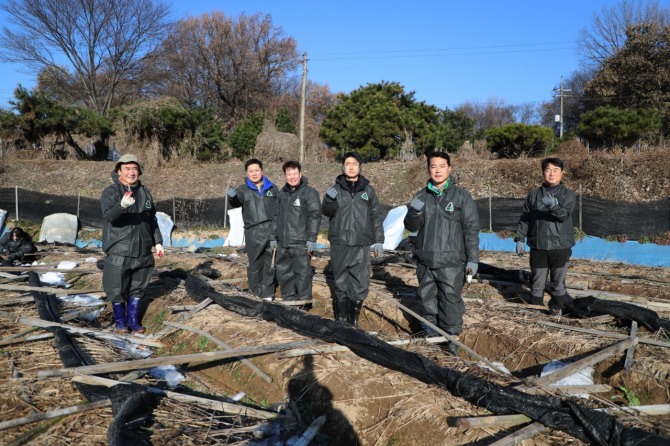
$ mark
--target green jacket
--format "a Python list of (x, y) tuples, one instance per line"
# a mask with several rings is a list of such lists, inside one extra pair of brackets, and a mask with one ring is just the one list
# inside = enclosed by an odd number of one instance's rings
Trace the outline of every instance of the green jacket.
[(409, 207), (404, 220), (405, 228), (411, 232), (417, 232), (416, 243), (414, 252), (419, 262), (430, 268), (459, 267), (464, 267), (467, 262), (479, 263), (479, 224), (477, 208), (469, 192), (464, 189), (454, 185), (454, 179), (450, 176), (448, 187), (439, 195), (433, 190), (427, 187), (419, 191), (413, 198), (418, 198), (424, 202), (424, 207), (418, 212)]
[(527, 237), (527, 243), (532, 249), (543, 250), (553, 250), (570, 248), (575, 245), (572, 217), (576, 202), (576, 194), (561, 183), (554, 195), (559, 204), (556, 209), (551, 210), (541, 202), (546, 194), (546, 189), (542, 186), (529, 193), (525, 200), (522, 213), (516, 231), (515, 241), (523, 241)]

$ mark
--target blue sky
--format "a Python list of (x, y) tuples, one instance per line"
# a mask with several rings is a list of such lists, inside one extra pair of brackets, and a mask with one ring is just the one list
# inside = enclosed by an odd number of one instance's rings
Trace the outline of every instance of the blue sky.
[[(328, 85), (333, 92), (349, 92), (369, 83), (392, 81), (401, 83), (407, 92), (414, 91), (416, 99), (439, 107), (452, 109), (465, 102), (484, 103), (491, 97), (516, 105), (545, 102), (552, 98), (552, 89), (558, 86), (561, 76), (567, 77), (579, 67), (577, 44), (580, 30), (591, 25), (593, 13), (600, 13), (603, 7), (618, 4), (619, 0), (567, 0), (552, 2), (544, 0), (470, 1), (436, 0), (357, 0), (343, 0), (328, 2), (296, 0), (250, 0), (244, 1), (214, 0), (173, 0), (174, 19), (217, 11), (235, 17), (244, 12), (250, 15), (258, 12), (270, 14), (273, 24), (297, 41), (299, 52), (308, 54), (308, 75), (311, 80)], [(20, 66), (5, 64), (0, 72), (0, 106), (5, 107), (18, 83), (31, 87), (36, 78)]]

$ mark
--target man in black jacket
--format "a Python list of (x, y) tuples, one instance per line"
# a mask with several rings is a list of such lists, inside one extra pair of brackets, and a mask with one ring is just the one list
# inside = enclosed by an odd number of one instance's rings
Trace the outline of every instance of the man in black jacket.
[(522, 256), (525, 252), (524, 238), (530, 248), (530, 264), (532, 277), (531, 304), (543, 305), (543, 299), (548, 273), (550, 277), (549, 292), (551, 296), (549, 307), (555, 309), (562, 309), (572, 301), (572, 297), (568, 294), (565, 285), (569, 259), (572, 253), (571, 248), (575, 245), (572, 220), (572, 215), (576, 202), (576, 195), (562, 183), (564, 162), (559, 158), (545, 158), (541, 163), (543, 182), (540, 187), (530, 192), (526, 197), (515, 237), (517, 255)]
[(142, 170), (137, 157), (131, 154), (125, 154), (119, 159), (112, 174), (113, 184), (104, 189), (101, 196), (101, 206), (104, 219), (103, 234), (103, 250), (106, 254), (102, 279), (104, 292), (112, 304), (117, 331), (142, 333), (146, 330), (140, 323), (139, 304), (149, 283), (154, 264), (153, 247), (158, 257), (164, 256), (162, 237), (158, 226), (153, 198), (148, 190), (139, 180)]
[(0, 253), (8, 258), (4, 260), (0, 257), (3, 266), (13, 266), (16, 261), (23, 263), (24, 262), (32, 262), (35, 258), (29, 254), (35, 253), (37, 249), (33, 242), (31, 237), (20, 227), (13, 227), (10, 231), (3, 235), (0, 241)]
[(319, 193), (313, 188), (307, 185), (307, 179), (302, 177), (301, 166), (298, 161), (288, 161), (281, 166), (287, 182), (279, 192), (273, 215), (270, 243), (271, 248), (276, 251), (276, 275), (280, 288), (283, 301), (304, 301), (312, 299), (312, 269), (310, 265), (310, 257), (316, 248), (316, 241), (321, 218)]
[[(417, 268), (417, 278), (419, 283), (417, 294), (421, 301), (421, 313), (424, 318), (449, 334), (457, 337), (462, 330), (465, 307), (461, 294), (466, 274), (476, 275), (478, 269), (479, 255), (479, 224), (476, 206), (469, 192), (455, 185), (455, 181), (451, 174), (450, 158), (447, 152), (435, 152), (428, 154), (427, 165), (430, 178), (425, 188), (419, 191), (410, 202), (404, 221), (405, 228), (411, 232), (418, 231), (414, 253), (418, 261)], [(457, 354), (457, 345), (449, 343), (448, 348), (452, 353)]]
[(321, 208), (323, 214), (329, 217), (329, 230), (328, 235), (331, 252), (331, 261), (334, 279), (334, 294), (333, 307), (336, 320), (350, 323), (356, 327), (363, 302), (368, 293), (370, 278), (369, 266), (370, 260), (370, 248), (372, 244), (376, 256), (382, 256), (384, 236), (380, 205), (375, 191), (366, 178), (361, 175), (362, 159), (356, 152), (346, 152), (342, 158), (342, 174), (337, 177), (335, 184), (327, 189)]
[(248, 286), (251, 293), (266, 300), (273, 300), (275, 292), (275, 279), (274, 272), (271, 267), (272, 261), (272, 251), (269, 246), (272, 219), (278, 193), (277, 189), (269, 179), (264, 176), (262, 162), (257, 159), (249, 159), (245, 164), (246, 178), (245, 183), (235, 188), (229, 187), (227, 191), (228, 203), (231, 208), (242, 207), (242, 214), (244, 225), (245, 245), (248, 258), (247, 274), (248, 278)]

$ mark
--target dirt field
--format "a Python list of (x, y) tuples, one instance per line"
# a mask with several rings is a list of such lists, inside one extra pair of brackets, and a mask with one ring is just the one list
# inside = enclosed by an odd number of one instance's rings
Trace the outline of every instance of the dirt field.
[[(258, 418), (224, 414), (165, 397), (154, 412), (149, 440), (155, 445), (246, 444), (283, 444), (291, 435), (300, 434), (323, 414), (327, 418), (311, 445), (487, 445), (517, 431), (522, 425), (466, 427), (457, 424), (458, 419), (492, 414), (443, 389), (365, 360), (349, 351), (325, 351), (309, 355), (291, 350), (249, 357), (260, 372), (235, 359), (177, 366), (186, 378), (175, 391), (229, 397), (244, 391), (242, 404), (262, 410), (282, 412), (282, 423), (268, 423)], [(427, 342), (416, 320), (389, 300), (393, 299), (415, 310), (415, 271), (410, 265), (390, 263), (373, 269), (373, 282), (360, 319), (362, 329), (385, 341), (405, 341), (398, 348), (419, 353), (436, 364), (485, 378), (498, 385), (514, 385), (539, 374), (543, 365), (555, 359), (578, 360), (619, 342), (630, 334), (630, 321), (602, 315), (581, 320), (522, 303), (529, 293), (527, 286), (482, 278), (464, 290), (467, 310), (461, 341), (481, 356), (504, 365), (513, 375), (506, 377), (478, 365), (478, 360), (461, 351), (458, 358), (443, 352), (440, 346)], [(245, 317), (215, 305), (183, 318), (196, 303), (187, 293), (182, 283), (158, 274), (182, 270), (187, 271), (207, 260), (222, 275), (210, 284), (222, 293), (245, 295), (246, 256), (228, 248), (199, 254), (173, 248), (158, 263), (147, 298), (144, 322), (150, 335), (160, 333), (169, 320), (211, 334), (211, 338), (182, 328), (160, 338), (164, 346), (153, 350), (153, 357), (221, 351), (213, 337), (233, 348), (258, 347), (308, 339), (271, 321)], [(52, 339), (29, 340), (28, 336), (44, 334), (43, 329), (28, 333), (29, 326), (18, 323), (18, 319), (39, 317), (25, 290), (13, 290), (6, 287), (27, 285), (4, 275), (0, 294), (0, 423), (83, 403), (70, 378), (40, 378), (37, 373), (62, 368)], [(636, 346), (630, 371), (624, 370), (625, 351), (606, 358), (594, 366), (594, 382), (610, 387), (576, 402), (586, 407), (611, 408), (619, 422), (670, 437), (670, 414), (646, 416), (622, 412), (627, 405), (670, 405), (670, 343), (666, 334), (639, 327), (637, 335), (645, 340)], [(603, 154), (587, 157), (575, 151), (568, 158), (567, 181), (573, 185), (580, 183), (591, 196), (633, 201), (666, 198), (670, 190), (670, 166), (662, 150), (636, 154)], [(670, 319), (670, 269), (573, 260), (567, 282), (573, 295), (589, 295), (632, 303), (652, 310), (665, 319)], [(112, 163), (9, 159), (0, 161), (0, 187), (18, 187), (52, 193), (96, 197), (108, 183)], [(50, 444), (104, 445), (113, 415), (110, 407), (0, 430), (0, 444)], [(171, 197), (206, 198), (224, 195), (226, 184), (242, 180), (242, 165), (238, 162), (219, 165), (190, 165), (146, 166), (144, 179), (158, 200)], [(539, 182), (539, 160), (486, 161), (466, 154), (454, 158), (454, 172), (476, 198), (485, 196), (490, 184), (495, 196), (522, 197)], [(365, 164), (363, 173), (373, 181), (383, 203), (404, 204), (426, 179), (422, 163)], [(76, 261), (79, 266), (65, 276), (75, 291), (100, 291), (102, 273), (85, 260), (103, 257), (99, 250), (84, 251), (55, 246), (42, 246), (42, 261), (52, 267), (62, 260)], [(331, 292), (327, 282), (328, 257), (324, 254), (311, 260), (315, 271), (313, 304), (302, 311), (332, 320)], [(127, 353), (103, 340), (79, 336), (80, 342), (98, 364), (132, 359)], [(339, 172), (339, 164), (305, 164), (305, 174), (321, 193)], [(481, 262), (508, 270), (528, 269), (528, 258), (505, 253), (482, 252)], [(585, 444), (562, 431), (546, 430), (519, 444), (528, 445)], [(109, 305), (97, 321), (70, 321), (70, 325), (112, 332), (112, 319)], [(134, 382), (161, 388), (162, 382), (145, 374)], [(279, 164), (268, 164), (266, 174), (281, 179)], [(254, 440), (253, 431), (267, 428), (266, 440)], [(124, 372), (105, 375), (118, 380), (128, 374)], [(568, 399), (557, 390), (544, 392)], [(63, 305), (62, 316), (72, 309)]]
[[(305, 429), (321, 414), (327, 420), (312, 445), (422, 445), (489, 444), (519, 428), (507, 425), (482, 428), (453, 427), (455, 418), (486, 415), (487, 411), (450, 395), (447, 391), (366, 361), (349, 352), (324, 352), (320, 354), (289, 356), (290, 351), (252, 357), (252, 362), (273, 380), (269, 383), (239, 361), (230, 360), (201, 365), (179, 366), (186, 378), (181, 387), (209, 394), (231, 396), (243, 391), (245, 404), (269, 410), (284, 408), (291, 420), (283, 423), (282, 439)], [(538, 374), (542, 365), (553, 359), (568, 359), (588, 355), (620, 341), (614, 338), (541, 325), (547, 322), (623, 335), (629, 334), (628, 323), (607, 316), (581, 320), (563, 316), (520, 302), (529, 293), (525, 287), (509, 284), (473, 283), (465, 292), (467, 311), (462, 341), (480, 355), (503, 364), (515, 375), (506, 379), (480, 367), (463, 351), (458, 359), (443, 352), (439, 346), (426, 343), (414, 319), (386, 299), (395, 298), (412, 308), (411, 288), (417, 284), (413, 269), (407, 265), (390, 264), (373, 269), (375, 280), (361, 316), (361, 328), (386, 341), (403, 340), (411, 342), (400, 347), (421, 354), (440, 365), (481, 375), (499, 384), (511, 384)], [(67, 378), (38, 379), (37, 371), (61, 368), (52, 339), (4, 345), (0, 369), (0, 422), (80, 403), (81, 397)], [(595, 383), (611, 385), (610, 391), (596, 394), (578, 404), (596, 407), (625, 406), (636, 400), (643, 405), (670, 403), (670, 350), (666, 347), (638, 344), (630, 372), (623, 371), (623, 354), (614, 355), (595, 365)], [(620, 297), (650, 308), (666, 319), (670, 316), (670, 270), (575, 260), (567, 284), (577, 289), (626, 293)], [(192, 405), (164, 399), (154, 413), (151, 440), (154, 444), (248, 444), (249, 434), (232, 435), (227, 421)], [(208, 307), (180, 323), (205, 332), (235, 348), (285, 343), (306, 338), (271, 322), (243, 317), (220, 307)], [(27, 444), (106, 444), (106, 430), (113, 417), (110, 408), (74, 415), (42, 428), (44, 432)], [(157, 263), (157, 273), (191, 268), (208, 259), (222, 277), (212, 282), (215, 289), (231, 291), (231, 286), (245, 287), (245, 257), (231, 250), (221, 254), (198, 254), (174, 250)], [(157, 278), (152, 282), (144, 322), (151, 334), (161, 331), (164, 322), (178, 320), (182, 307), (196, 304), (181, 286), (167, 278)], [(165, 346), (155, 351), (154, 356), (176, 355), (213, 351), (220, 348), (200, 334), (179, 330), (162, 339)], [(315, 257), (314, 303), (306, 312), (332, 319), (330, 292), (324, 274), (329, 258)], [(670, 416), (631, 416), (618, 412), (620, 421), (670, 436)], [(105, 342), (85, 339), (86, 349), (101, 363), (123, 360), (127, 355)], [(5, 304), (6, 299), (17, 297), (17, 292), (1, 291), (2, 315), (37, 317), (32, 303)], [(534, 445), (584, 444), (561, 432), (548, 430), (521, 444)], [(481, 262), (510, 269), (526, 268), (526, 261), (508, 253), (484, 253)], [(101, 273), (80, 274), (67, 273), (75, 288), (92, 290), (101, 288)], [(84, 261), (92, 253), (68, 252), (45, 255), (46, 264), (68, 259), (89, 270)], [(3, 340), (28, 328), (0, 317), (0, 336)], [(5, 430), (3, 443), (8, 444), (36, 428), (34, 424)], [(73, 322), (77, 326), (111, 330), (111, 313), (106, 311), (97, 322)], [(645, 338), (668, 339), (640, 327), (638, 335)], [(157, 380), (145, 376), (138, 380), (143, 384), (161, 386)], [(261, 422), (246, 420), (246, 426)]]

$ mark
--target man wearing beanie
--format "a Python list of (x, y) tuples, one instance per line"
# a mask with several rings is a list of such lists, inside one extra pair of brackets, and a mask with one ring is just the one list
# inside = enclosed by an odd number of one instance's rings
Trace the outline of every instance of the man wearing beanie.
[(572, 216), (576, 202), (576, 194), (563, 184), (563, 161), (559, 158), (547, 158), (541, 161), (543, 180), (542, 185), (529, 193), (526, 197), (515, 237), (517, 255), (522, 256), (525, 252), (524, 239), (530, 247), (531, 287), (531, 304), (542, 305), (548, 273), (550, 277), (549, 292), (550, 296), (549, 307), (553, 309), (562, 310), (572, 302), (572, 297), (568, 294), (565, 285), (569, 259), (572, 253), (571, 249), (575, 244), (573, 229)]
[(328, 236), (330, 244), (334, 284), (333, 309), (336, 320), (358, 326), (358, 318), (364, 300), (367, 296), (370, 282), (369, 268), (370, 256), (370, 248), (372, 244), (376, 256), (382, 256), (384, 236), (380, 205), (375, 191), (366, 178), (361, 175), (362, 159), (356, 152), (346, 152), (342, 158), (342, 173), (336, 179), (335, 184), (327, 188), (321, 207), (322, 213), (329, 218), (329, 227)]
[(130, 331), (141, 334), (146, 330), (140, 323), (139, 304), (149, 283), (154, 264), (152, 248), (155, 247), (156, 256), (163, 257), (162, 237), (158, 226), (154, 202), (149, 191), (139, 180), (142, 170), (137, 157), (131, 154), (126, 154), (119, 159), (112, 174), (113, 184), (104, 189), (101, 196), (101, 206), (104, 219), (103, 234), (103, 250), (106, 254), (103, 272), (103, 288), (108, 299), (112, 302), (116, 331), (123, 333)]

